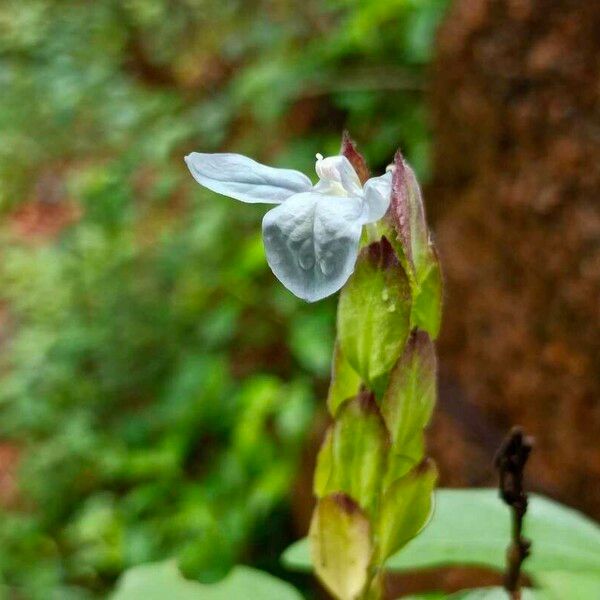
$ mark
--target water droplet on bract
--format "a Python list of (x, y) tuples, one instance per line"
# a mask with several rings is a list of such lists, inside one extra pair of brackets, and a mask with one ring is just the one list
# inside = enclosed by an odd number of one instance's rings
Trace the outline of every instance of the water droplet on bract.
[(387, 289), (384, 289), (382, 292), (381, 297), (382, 295), (382, 299), (385, 303), (389, 298), (389, 293)]
[(388, 312), (395, 312), (396, 308), (396, 304), (391, 302), (387, 308)]

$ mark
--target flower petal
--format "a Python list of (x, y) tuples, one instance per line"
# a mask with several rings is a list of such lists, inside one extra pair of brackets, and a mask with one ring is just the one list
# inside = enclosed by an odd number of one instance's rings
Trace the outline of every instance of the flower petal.
[(365, 184), (363, 189), (364, 193), (364, 199), (366, 207), (366, 218), (365, 223), (370, 223), (381, 219), (387, 211), (390, 204), (391, 196), (391, 189), (392, 173), (388, 172), (382, 176), (370, 178)]
[(194, 152), (185, 157), (187, 165), (194, 178), (202, 185), (215, 192), (249, 203), (280, 203), (295, 194), (309, 190), (312, 186), (310, 179), (300, 172), (294, 170), (274, 168), (259, 163), (243, 155), (228, 153), (207, 154)]
[(339, 155), (324, 158), (318, 154), (315, 169), (321, 181), (314, 187), (322, 193), (336, 195), (360, 195), (362, 191), (360, 180), (355, 170), (349, 160), (345, 156)]
[(360, 198), (327, 196), (313, 192), (296, 194), (279, 206), (269, 211), (263, 219), (263, 234), (267, 260), (274, 274), (289, 290), (302, 299), (312, 302), (333, 294), (343, 286), (353, 271), (357, 255), (363, 220), (363, 204)]

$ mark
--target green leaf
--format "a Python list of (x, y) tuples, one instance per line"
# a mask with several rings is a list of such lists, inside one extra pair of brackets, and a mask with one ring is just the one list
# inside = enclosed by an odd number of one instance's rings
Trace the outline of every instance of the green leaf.
[(447, 595), (443, 592), (433, 591), (435, 592), (426, 592), (424, 593), (407, 595), (397, 599), (398, 600), (447, 600)]
[(343, 401), (356, 395), (359, 389), (361, 382), (360, 376), (356, 372), (350, 365), (343, 354), (339, 343), (336, 343), (334, 351), (331, 381), (327, 399), (327, 405), (331, 415), (335, 416), (338, 408)]
[(433, 507), (433, 492), (437, 478), (437, 471), (432, 461), (427, 461), (408, 474), (394, 482), (384, 494), (377, 522), (376, 537), (378, 541), (378, 554), (377, 563), (382, 565), (388, 557), (397, 551), (420, 532), (427, 523), (431, 516)]
[(393, 450), (396, 454), (408, 455), (410, 442), (417, 437), (429, 420), (436, 401), (437, 367), (434, 345), (425, 331), (413, 331), (402, 355), (392, 371), (387, 389), (384, 394), (381, 406), (381, 410), (388, 429), (391, 433)]
[[(507, 592), (501, 587), (489, 587), (487, 588), (480, 588), (460, 591), (447, 597), (447, 600), (507, 600), (508, 596)], [(542, 595), (539, 591), (528, 588), (523, 588), (521, 591), (521, 600), (531, 600), (542, 599)]]
[(562, 600), (569, 598), (580, 600), (596, 600), (600, 594), (600, 570), (593, 573), (580, 573), (564, 571), (553, 571), (536, 573), (535, 577), (535, 581), (543, 590), (545, 594), (545, 600)]
[(266, 573), (248, 567), (236, 566), (225, 579), (214, 584), (207, 585), (183, 578), (174, 560), (143, 565), (129, 569), (119, 579), (116, 590), (112, 596), (112, 600), (166, 600), (230, 600), (234, 598), (251, 598), (255, 600), (301, 600), (301, 595), (290, 585)]
[(363, 391), (354, 398), (348, 400), (339, 408), (335, 423), (327, 437), (318, 458), (315, 479), (315, 493), (320, 496), (336, 492), (344, 492), (360, 504), (368, 513), (379, 494), (380, 485), (384, 475), (389, 448), (389, 437), (374, 397), (370, 392)]
[(356, 265), (355, 271), (341, 293), (338, 308), (338, 333), (342, 351), (350, 364), (365, 382), (372, 388), (374, 382), (389, 372), (402, 352), (409, 333), (410, 323), (411, 295), (408, 277), (399, 262), (389, 242), (385, 237), (379, 242), (373, 243), (361, 250)]
[(344, 494), (333, 494), (320, 499), (314, 511), (309, 534), (313, 561), (317, 575), (334, 596), (341, 600), (355, 600), (360, 594), (368, 581), (368, 569), (372, 554), (371, 530), (367, 516), (353, 500)]
[[(428, 528), (402, 551), (390, 559), (387, 567), (397, 570), (459, 564), (481, 565), (504, 570), (506, 549), (510, 540), (510, 514), (508, 508), (501, 502), (495, 489), (473, 490), (440, 490), (437, 496), (436, 510)], [(525, 519), (524, 532), (533, 541), (532, 554), (523, 564), (523, 571), (530, 573), (559, 569), (581, 571), (600, 569), (600, 528), (579, 513), (543, 497), (531, 495), (529, 508)]]
[[(459, 490), (444, 489), (435, 492), (435, 510), (432, 520), (419, 536), (413, 539), (403, 550), (388, 561), (387, 568), (394, 570), (412, 570), (457, 565), (471, 565), (488, 567), (503, 571), (506, 551), (510, 540), (510, 514), (508, 509), (500, 500), (496, 489)], [(580, 513), (541, 496), (531, 494), (528, 512), (525, 521), (525, 533), (533, 541), (532, 554), (523, 564), (524, 571), (533, 575), (550, 571), (566, 571), (592, 574), (600, 572), (600, 527)], [(311, 566), (307, 546), (300, 541), (291, 546), (283, 555), (284, 564), (293, 569), (310, 570)]]

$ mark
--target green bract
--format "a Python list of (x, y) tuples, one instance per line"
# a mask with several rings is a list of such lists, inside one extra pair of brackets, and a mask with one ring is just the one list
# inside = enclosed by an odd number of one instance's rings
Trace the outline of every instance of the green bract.
[(331, 382), (327, 399), (327, 405), (330, 413), (335, 416), (337, 409), (343, 401), (353, 396), (358, 392), (362, 380), (346, 359), (338, 342), (334, 348)]
[(319, 500), (313, 515), (310, 531), (313, 564), (318, 575), (335, 597), (341, 600), (357, 600), (368, 581), (368, 568), (372, 554), (371, 528), (368, 517), (347, 494), (331, 494)]
[(434, 347), (427, 333), (414, 331), (403, 354), (394, 367), (382, 400), (381, 410), (392, 437), (392, 446), (395, 453), (402, 454), (415, 436), (419, 435), (429, 420), (436, 400), (436, 359)]
[(394, 166), (390, 208), (384, 219), (378, 223), (377, 229), (380, 235), (386, 236), (390, 241), (409, 277), (413, 299), (411, 317), (411, 326), (426, 330), (433, 339), (437, 337), (441, 322), (442, 296), (442, 278), (439, 260), (426, 223), (425, 210), (419, 185), (412, 170), (398, 151), (394, 159)]
[(342, 292), (338, 308), (338, 333), (341, 349), (348, 362), (368, 385), (374, 388), (379, 379), (388, 373), (400, 355), (407, 340), (410, 328), (411, 295), (408, 277), (399, 262), (389, 242), (384, 237), (381, 241), (372, 243), (360, 252), (355, 271)]
[(373, 396), (366, 391), (356, 397), (348, 400), (340, 407), (335, 423), (326, 438), (319, 456), (315, 481), (315, 492), (318, 496), (334, 492), (345, 492), (365, 510), (372, 514), (374, 504), (377, 499), (382, 479), (384, 475), (389, 444), (388, 434)]
[(429, 520), (433, 509), (433, 491), (437, 478), (437, 474), (434, 464), (429, 461), (401, 478), (394, 481), (385, 491), (382, 498), (380, 511), (377, 521), (378, 555), (377, 562), (382, 565), (387, 558), (401, 548), (411, 539), (416, 536)]

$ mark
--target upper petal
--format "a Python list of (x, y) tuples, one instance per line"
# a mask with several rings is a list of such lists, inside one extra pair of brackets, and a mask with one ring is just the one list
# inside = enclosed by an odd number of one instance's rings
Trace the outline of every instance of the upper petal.
[(226, 153), (211, 154), (194, 152), (185, 157), (187, 165), (194, 178), (202, 185), (218, 193), (249, 203), (281, 203), (292, 195), (311, 189), (312, 183), (307, 176), (295, 170), (274, 168), (259, 163), (240, 154)]
[(333, 195), (360, 195), (362, 190), (360, 180), (355, 170), (349, 160), (344, 156), (340, 155), (323, 158), (321, 155), (317, 155), (317, 159), (315, 169), (320, 180), (315, 188), (325, 194), (329, 193)]
[(381, 219), (387, 211), (390, 204), (391, 196), (391, 191), (392, 173), (388, 172), (382, 176), (370, 178), (365, 184), (363, 189), (365, 206), (365, 223), (370, 223)]
[(269, 211), (263, 219), (263, 234), (267, 260), (276, 277), (297, 296), (310, 302), (316, 301), (334, 293), (342, 287), (353, 271), (357, 255), (362, 226), (362, 202), (360, 198), (328, 196), (314, 192), (296, 194), (279, 206)]

